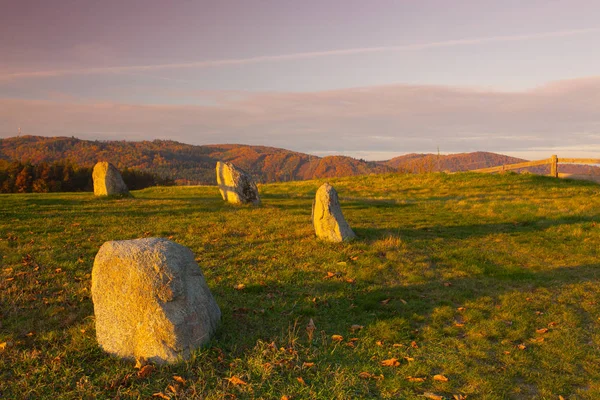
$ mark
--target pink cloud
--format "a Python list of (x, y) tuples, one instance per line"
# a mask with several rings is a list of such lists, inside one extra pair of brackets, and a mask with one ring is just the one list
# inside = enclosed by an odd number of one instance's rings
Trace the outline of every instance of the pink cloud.
[[(517, 35), (492, 36), (429, 42), (392, 46), (379, 46), (296, 53), (275, 55), (256, 56), (252, 57), (194, 61), (190, 62), (143, 65), (117, 66), (106, 66), (42, 70), (36, 71), (17, 71), (0, 73), (0, 80), (12, 80), (32, 78), (43, 78), (74, 75), (140, 73), (164, 70), (183, 69), (195, 69), (274, 62), (288, 61), (326, 57), (376, 53), (414, 51), (439, 48), (509, 42), (524, 41), (581, 35), (600, 32), (600, 28), (586, 28), (580, 29), (564, 30)], [(76, 54), (94, 54), (94, 45), (75, 48)], [(110, 49), (101, 48), (101, 51), (110, 54)], [(162, 77), (155, 77), (159, 79), (167, 79)]]
[(72, 136), (96, 139), (126, 139), (135, 140), (161, 138), (197, 144), (218, 143), (244, 143), (277, 146), (301, 151), (382, 152), (432, 152), (439, 146), (445, 152), (484, 150), (495, 151), (524, 151), (534, 148), (564, 146), (588, 147), (597, 143), (600, 136), (600, 76), (582, 79), (556, 82), (525, 92), (508, 92), (435, 86), (396, 85), (307, 93), (202, 93), (211, 105), (189, 105), (185, 106), (118, 104), (109, 102), (83, 103), (68, 100), (58, 101), (39, 101), (0, 99), (0, 136), (14, 136), (20, 125), (26, 134)]

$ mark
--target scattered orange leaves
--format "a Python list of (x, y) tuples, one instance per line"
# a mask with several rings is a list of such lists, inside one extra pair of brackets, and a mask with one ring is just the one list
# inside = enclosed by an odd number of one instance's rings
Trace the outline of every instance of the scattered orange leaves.
[(550, 322), (548, 325), (548, 327), (553, 327), (559, 324), (556, 322)]
[(143, 378), (145, 378), (149, 376), (155, 369), (156, 368), (152, 365), (148, 365), (150, 364), (142, 366), (138, 372), (138, 377)]
[(537, 328), (536, 333), (541, 334), (547, 333), (549, 329), (547, 328), (540, 328), (542, 329), (538, 329)]
[(309, 321), (309, 322), (306, 327), (308, 338), (309, 341), (312, 341), (314, 332), (316, 329), (316, 327), (312, 318)]
[(437, 374), (433, 376), (433, 379), (436, 381), (448, 382), (448, 378), (446, 376), (439, 374)]
[(155, 393), (151, 396), (155, 397), (159, 397), (163, 399), (167, 399), (166, 400), (170, 399), (170, 397), (161, 392), (157, 392), (159, 393)]
[(458, 306), (457, 311), (461, 312), (465, 311), (466, 308), (464, 307), (459, 307)]
[(241, 283), (240, 283), (234, 286), (235, 291), (236, 290), (243, 290), (245, 288), (245, 284)]
[(304, 362), (303, 365), (303, 367), (308, 368), (312, 367), (316, 364), (313, 362)]
[(282, 395), (280, 399), (281, 400), (290, 400), (291, 398), (286, 395)]
[(520, 344), (517, 346), (520, 350), (524, 350), (526, 349), (526, 345), (524, 344)]
[(328, 271), (325, 277), (323, 278), (325, 279), (329, 279), (335, 277), (336, 275), (335, 273), (331, 272)]
[(424, 377), (415, 377), (409, 376), (405, 378), (410, 382), (423, 382), (427, 379)]
[(386, 298), (388, 299), (385, 299), (379, 302), (383, 305), (385, 305), (389, 303), (391, 299), (390, 298)]
[(405, 355), (404, 359), (409, 362), (415, 361), (414, 360), (414, 358), (406, 356)]
[(344, 340), (343, 336), (335, 334), (333, 335), (332, 336), (332, 340), (338, 342), (340, 342)]
[(422, 396), (428, 399), (435, 400), (443, 400), (443, 396), (430, 392), (425, 392)]
[(233, 376), (229, 378), (224, 378), (227, 380), (231, 383), (235, 385), (246, 385), (247, 383), (238, 377), (237, 376)]
[(395, 348), (400, 347), (404, 347), (404, 346), (403, 344), (395, 343), (391, 346)]
[(306, 385), (306, 383), (302, 377), (297, 377), (297, 380), (300, 384), (305, 385)]
[(387, 366), (396, 367), (400, 365), (400, 364), (396, 358), (393, 358), (389, 359), (381, 361), (381, 365), (383, 366)]
[(379, 341), (376, 341), (376, 345), (381, 347), (382, 345), (383, 347), (383, 342), (381, 340), (377, 340)]
[(455, 400), (465, 400), (467, 399), (467, 395), (459, 394), (454, 394), (453, 397)]
[(417, 345), (416, 341), (412, 341), (411, 343), (411, 347), (416, 348), (420, 347)]
[(380, 380), (384, 379), (384, 376), (382, 375), (376, 375), (365, 371), (358, 373), (359, 378), (364, 379), (373, 379)]
[(177, 382), (183, 385), (186, 385), (186, 380), (180, 376), (175, 375), (174, 377), (173, 375), (173, 379)]

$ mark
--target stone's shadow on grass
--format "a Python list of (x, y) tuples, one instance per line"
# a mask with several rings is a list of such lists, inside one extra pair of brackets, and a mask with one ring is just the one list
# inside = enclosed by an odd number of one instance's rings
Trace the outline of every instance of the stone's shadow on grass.
[(453, 226), (441, 225), (434, 225), (424, 228), (416, 228), (408, 226), (400, 226), (396, 229), (392, 228), (372, 228), (352, 227), (359, 239), (376, 240), (385, 238), (390, 235), (395, 235), (401, 238), (420, 239), (431, 239), (436, 237), (447, 238), (464, 239), (472, 237), (482, 237), (502, 233), (528, 233), (541, 232), (556, 226), (576, 224), (590, 222), (596, 222), (600, 221), (600, 214), (590, 216), (575, 216), (565, 217), (558, 219), (548, 219), (544, 218), (536, 220), (517, 221), (513, 223), (502, 223), (482, 224), (460, 225)]

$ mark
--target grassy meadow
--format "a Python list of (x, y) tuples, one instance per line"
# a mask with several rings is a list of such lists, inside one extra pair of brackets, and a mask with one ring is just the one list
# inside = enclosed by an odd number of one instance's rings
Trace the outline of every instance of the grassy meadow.
[[(232, 207), (222, 201), (216, 187), (158, 187), (133, 192), (135, 199), (95, 199), (92, 193), (0, 195), (0, 398), (191, 398), (214, 399), (254, 398), (275, 399), (434, 398), (459, 399), (600, 399), (600, 184), (515, 174), (490, 175), (462, 174), (376, 175), (328, 180), (338, 191), (344, 214), (359, 239), (348, 243), (330, 244), (317, 241), (310, 221), (312, 197), (323, 180), (261, 185), (261, 207)], [(106, 356), (96, 345), (90, 276), (95, 255), (104, 241), (163, 236), (192, 249), (223, 314), (222, 325), (212, 342), (186, 362), (137, 370), (132, 362)], [(311, 319), (316, 327), (312, 335), (306, 329)]]

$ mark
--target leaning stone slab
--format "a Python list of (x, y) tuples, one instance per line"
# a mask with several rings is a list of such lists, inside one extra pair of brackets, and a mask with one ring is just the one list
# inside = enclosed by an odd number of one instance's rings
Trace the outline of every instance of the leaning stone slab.
[(260, 204), (260, 200), (257, 187), (248, 173), (228, 162), (222, 162), (218, 161), (216, 165), (217, 182), (223, 199), (232, 204), (246, 204), (251, 203), (255, 205)]
[(313, 223), (316, 235), (318, 238), (332, 242), (340, 242), (357, 237), (344, 218), (339, 202), (338, 196), (336, 190), (326, 182), (318, 189), (313, 203), (312, 214)]
[(128, 189), (122, 178), (122, 177), (118, 169), (108, 162), (99, 162), (94, 166), (92, 175), (94, 187), (94, 196), (101, 196), (124, 195), (129, 195)]
[(194, 254), (187, 248), (164, 238), (145, 238), (135, 240), (109, 241), (102, 245), (95, 259), (92, 274), (92, 297), (96, 322), (96, 332), (98, 343), (103, 350), (118, 357), (129, 359), (143, 358), (156, 363), (169, 363), (188, 358), (191, 351), (205, 344), (215, 332), (220, 321), (221, 312), (207, 285), (201, 270), (194, 258)]

